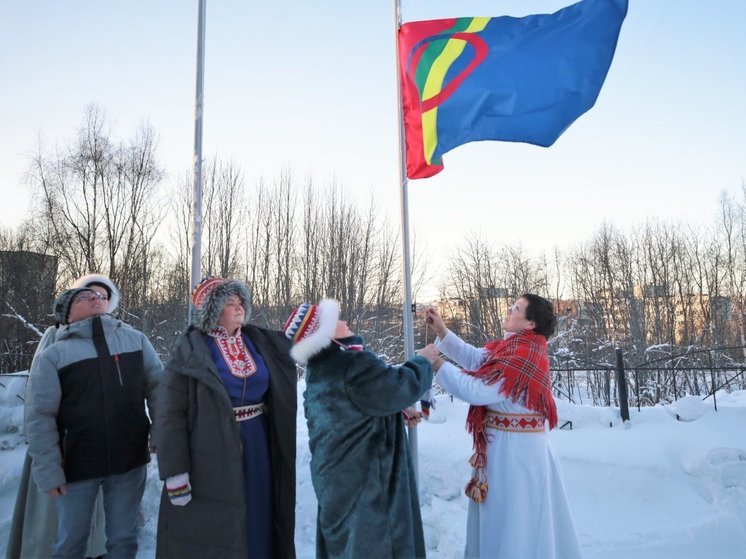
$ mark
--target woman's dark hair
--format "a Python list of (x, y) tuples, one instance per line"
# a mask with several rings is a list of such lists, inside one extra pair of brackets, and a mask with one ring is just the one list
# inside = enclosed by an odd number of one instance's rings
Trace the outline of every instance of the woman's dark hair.
[(535, 332), (548, 338), (554, 334), (557, 322), (552, 303), (548, 300), (540, 296), (533, 294), (527, 293), (520, 296), (529, 302), (525, 310), (525, 315), (526, 319), (535, 323)]

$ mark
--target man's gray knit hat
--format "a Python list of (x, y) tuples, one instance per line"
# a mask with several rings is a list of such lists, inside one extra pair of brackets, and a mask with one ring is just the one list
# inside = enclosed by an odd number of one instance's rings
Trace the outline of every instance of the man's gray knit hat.
[(68, 319), (71, 307), (74, 299), (79, 293), (93, 290), (87, 287), (79, 287), (66, 290), (61, 293), (55, 301), (53, 305), (53, 313), (56, 323), (65, 325), (69, 323)]
[(203, 332), (208, 332), (217, 328), (217, 323), (228, 300), (233, 295), (238, 296), (245, 311), (244, 324), (248, 324), (252, 311), (250, 290), (246, 284), (239, 280), (229, 280), (218, 277), (207, 277), (199, 283), (192, 294), (192, 301), (195, 308), (192, 321), (193, 325)]

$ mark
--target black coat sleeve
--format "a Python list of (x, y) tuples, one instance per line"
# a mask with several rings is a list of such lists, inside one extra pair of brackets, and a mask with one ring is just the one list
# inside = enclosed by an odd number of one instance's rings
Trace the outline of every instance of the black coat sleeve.
[(188, 403), (189, 379), (180, 372), (187, 361), (188, 343), (185, 336), (179, 340), (172, 356), (165, 368), (160, 382), (157, 388), (158, 392), (155, 425), (156, 438), (154, 442), (155, 449), (158, 460), (159, 474), (162, 481), (171, 476), (191, 472), (191, 465), (187, 422), (188, 414)]

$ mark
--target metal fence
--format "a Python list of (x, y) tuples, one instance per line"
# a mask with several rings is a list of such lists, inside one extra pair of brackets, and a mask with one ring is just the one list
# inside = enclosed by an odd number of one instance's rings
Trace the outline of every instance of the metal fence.
[(721, 389), (727, 392), (746, 389), (746, 363), (737, 361), (733, 356), (743, 352), (744, 348), (739, 346), (697, 349), (631, 364), (621, 349), (616, 349), (614, 362), (591, 362), (572, 356), (550, 355), (555, 394), (574, 403), (623, 407), (627, 404), (639, 408), (664, 403), (671, 403), (687, 395), (695, 395), (711, 401), (717, 410), (717, 394)]
[[(641, 407), (673, 402), (686, 395), (696, 395), (710, 401), (717, 410), (717, 392), (723, 390), (730, 392), (736, 390), (746, 390), (746, 363), (736, 361), (734, 356), (743, 352), (744, 348), (739, 346), (698, 349), (675, 355), (671, 355), (632, 364), (619, 348), (604, 362), (594, 362), (573, 356), (550, 354), (554, 394), (573, 403), (600, 406), (637, 407), (639, 412)], [(26, 370), (30, 367), (33, 353), (2, 352), (0, 356), (0, 375)]]

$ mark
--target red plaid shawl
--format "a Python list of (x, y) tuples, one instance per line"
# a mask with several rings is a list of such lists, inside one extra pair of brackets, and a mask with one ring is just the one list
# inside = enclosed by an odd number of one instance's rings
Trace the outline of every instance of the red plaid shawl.
[[(514, 401), (521, 402), (528, 408), (545, 416), (549, 423), (550, 429), (556, 427), (558, 420), (555, 402), (551, 390), (551, 382), (546, 338), (532, 330), (526, 330), (507, 339), (494, 340), (484, 347), (490, 354), (477, 371), (464, 371), (469, 375), (482, 379), (486, 384), (491, 385), (502, 379), (499, 392)], [(487, 483), (485, 474), (487, 438), (486, 423), (487, 406), (475, 406), (471, 405), (467, 417), (467, 431), (473, 435), (474, 453), (469, 461), (474, 469), (472, 478), (466, 486), (465, 493), (476, 502), (482, 502), (487, 494)]]

